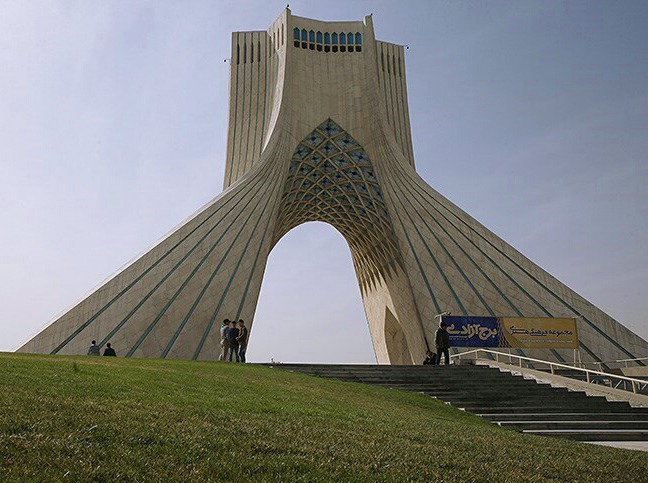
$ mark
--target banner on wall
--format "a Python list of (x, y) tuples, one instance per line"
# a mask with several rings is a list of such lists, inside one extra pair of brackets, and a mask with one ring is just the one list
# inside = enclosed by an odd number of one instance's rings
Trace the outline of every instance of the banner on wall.
[(508, 347), (517, 348), (552, 348), (557, 349), (561, 348), (574, 349), (579, 349), (576, 319), (572, 318), (564, 318), (502, 317), (500, 323), (502, 331), (501, 335)]
[(460, 316), (443, 316), (442, 320), (446, 323), (451, 347), (496, 347), (519, 348), (555, 348), (578, 349), (578, 335), (575, 318), (519, 317), (482, 317)]
[(451, 347), (500, 347), (500, 332), (497, 317), (478, 317), (456, 316), (443, 316), (442, 321), (446, 323)]

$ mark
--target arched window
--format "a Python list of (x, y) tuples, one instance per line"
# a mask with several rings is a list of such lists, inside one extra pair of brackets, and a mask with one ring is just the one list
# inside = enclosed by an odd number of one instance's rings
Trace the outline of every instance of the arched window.
[(384, 54), (382, 50), (382, 46), (381, 48), (381, 67), (383, 72), (385, 71), (384, 64)]
[(340, 47), (340, 52), (346, 52), (346, 36), (344, 33), (340, 33), (339, 39)]
[(245, 42), (244, 44), (244, 48), (243, 53), (244, 51), (243, 58), (243, 62), (244, 64), (247, 63), (247, 46)]
[(251, 63), (254, 63), (254, 45), (252, 41), (251, 46), (250, 59)]
[(395, 76), (396, 74), (396, 59), (395, 54), (392, 58), (392, 62), (393, 72)]
[(387, 55), (387, 71), (390, 75), (391, 74), (390, 63), (390, 57), (388, 52)]
[(352, 33), (348, 33), (347, 36), (348, 51), (351, 52), (355, 51), (354, 50), (353, 44), (354, 42), (354, 37)]
[(330, 44), (331, 42), (330, 35), (327, 31), (324, 35), (324, 50), (325, 52), (329, 52), (330, 50)]
[(314, 50), (315, 48), (314, 41), (315, 43), (315, 32), (312, 30), (310, 30), (309, 33), (309, 46), (310, 50)]
[(316, 39), (317, 43), (322, 43), (322, 34), (319, 30), (316, 35)]
[(337, 52), (338, 50), (338, 35), (337, 33), (333, 33), (332, 36), (332, 50), (333, 52)]
[(356, 33), (355, 36), (355, 44), (357, 45), (361, 45), (362, 41), (362, 37), (360, 33)]
[(260, 62), (261, 60), (261, 54), (260, 41), (258, 41), (257, 44), (257, 61)]
[(294, 30), (294, 40), (299, 40), (300, 36), (300, 33), (299, 28), (295, 27)]
[(236, 63), (239, 64), (240, 64), (240, 47), (241, 46), (237, 45), (236, 54)]

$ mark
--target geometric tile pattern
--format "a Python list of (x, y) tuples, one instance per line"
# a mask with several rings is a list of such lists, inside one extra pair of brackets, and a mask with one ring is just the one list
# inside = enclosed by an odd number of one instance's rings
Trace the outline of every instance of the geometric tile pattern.
[(398, 261), (398, 250), (393, 227), (385, 203), (375, 170), (367, 154), (357, 141), (332, 120), (328, 119), (305, 137), (296, 149), (292, 157), (282, 197), (282, 202), (274, 237), (276, 241), (293, 228), (308, 221), (321, 221), (331, 224), (343, 235), (349, 244), (360, 285), (363, 290), (369, 285), (374, 284), (378, 275), (389, 276)]

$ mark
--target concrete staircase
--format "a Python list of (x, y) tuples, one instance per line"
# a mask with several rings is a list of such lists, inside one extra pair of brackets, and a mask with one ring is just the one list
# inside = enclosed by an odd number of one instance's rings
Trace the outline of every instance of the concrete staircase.
[(420, 392), (430, 395), (456, 407), (476, 414), (504, 427), (525, 433), (585, 441), (648, 441), (648, 408), (636, 408), (625, 402), (612, 402), (603, 397), (589, 396), (584, 393), (539, 383), (498, 369), (480, 365), (419, 366), (286, 364), (278, 364), (270, 366), (314, 376), (339, 379), (343, 381), (358, 382), (398, 389)]

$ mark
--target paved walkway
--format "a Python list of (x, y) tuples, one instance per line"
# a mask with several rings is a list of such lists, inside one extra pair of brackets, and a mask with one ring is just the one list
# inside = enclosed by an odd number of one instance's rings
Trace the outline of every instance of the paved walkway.
[(603, 441), (599, 442), (593, 441), (587, 443), (607, 446), (625, 449), (648, 452), (648, 441)]

